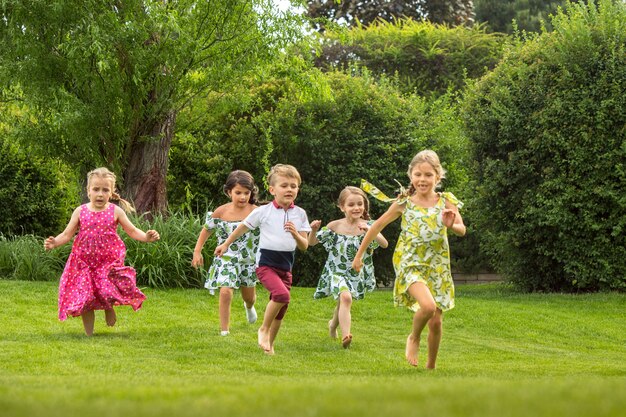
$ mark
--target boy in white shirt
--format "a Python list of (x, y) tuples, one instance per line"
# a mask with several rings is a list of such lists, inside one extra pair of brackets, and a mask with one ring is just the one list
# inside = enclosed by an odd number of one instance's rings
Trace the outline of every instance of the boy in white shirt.
[(256, 273), (259, 280), (270, 293), (270, 300), (265, 311), (263, 323), (258, 331), (258, 344), (267, 354), (274, 355), (274, 343), (290, 300), (290, 290), (292, 282), (292, 269), (296, 248), (305, 251), (308, 247), (308, 234), (311, 230), (306, 213), (302, 208), (295, 206), (294, 202), (298, 194), (301, 178), (296, 168), (290, 165), (278, 164), (272, 167), (268, 175), (269, 193), (274, 196), (274, 201), (251, 212), (222, 245), (215, 248), (215, 256), (221, 256), (236, 239), (251, 229), (260, 228), (259, 248), (256, 259), (257, 263)]

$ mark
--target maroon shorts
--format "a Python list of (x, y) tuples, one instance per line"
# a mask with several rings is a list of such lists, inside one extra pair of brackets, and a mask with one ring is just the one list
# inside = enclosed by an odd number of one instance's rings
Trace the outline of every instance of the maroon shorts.
[(290, 299), (290, 290), (292, 283), (292, 276), (291, 272), (267, 266), (261, 266), (256, 269), (257, 277), (262, 284), (270, 293), (270, 300), (279, 303), (283, 303), (285, 304), (278, 313), (275, 319), (282, 320), (287, 310)]

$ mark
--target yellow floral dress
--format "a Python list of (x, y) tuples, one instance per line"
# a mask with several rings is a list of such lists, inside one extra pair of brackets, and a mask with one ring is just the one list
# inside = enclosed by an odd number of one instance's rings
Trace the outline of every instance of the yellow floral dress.
[(405, 206), (401, 222), (401, 232), (393, 256), (393, 263), (396, 276), (393, 291), (394, 305), (399, 306), (405, 306), (414, 311), (420, 309), (417, 301), (410, 296), (408, 292), (410, 285), (416, 282), (422, 282), (428, 287), (439, 309), (446, 311), (454, 308), (454, 287), (450, 265), (450, 254), (446, 228), (443, 224), (442, 213), (448, 201), (460, 208), (464, 205), (453, 194), (448, 192), (440, 193), (440, 198), (435, 206), (429, 208), (419, 207), (412, 203), (409, 198), (390, 199), (369, 183), (362, 181), (362, 188), (373, 196), (383, 201), (396, 201), (401, 205)]

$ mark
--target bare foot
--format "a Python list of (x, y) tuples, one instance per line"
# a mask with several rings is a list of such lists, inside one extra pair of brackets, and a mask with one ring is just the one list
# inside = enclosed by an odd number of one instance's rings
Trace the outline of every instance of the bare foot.
[(272, 346), (270, 345), (269, 336), (269, 328), (267, 331), (263, 331), (261, 326), (258, 331), (258, 346), (266, 352), (272, 350)]
[(271, 346), (269, 350), (264, 350), (264, 353), (270, 356), (273, 356), (275, 354), (273, 346)]
[(333, 322), (332, 318), (328, 323), (329, 330), (329, 334), (332, 339), (337, 339), (337, 326), (333, 327), (332, 322)]
[(113, 327), (116, 323), (116, 314), (113, 308), (110, 309), (106, 310), (105, 311), (105, 319), (106, 323), (109, 327)]
[(343, 338), (342, 341), (342, 345), (344, 349), (348, 349), (349, 348), (352, 341), (352, 336), (353, 335), (349, 334)]
[(405, 356), (407, 360), (411, 366), (418, 366), (418, 357), (420, 338), (415, 339), (411, 333), (407, 338), (405, 352)]

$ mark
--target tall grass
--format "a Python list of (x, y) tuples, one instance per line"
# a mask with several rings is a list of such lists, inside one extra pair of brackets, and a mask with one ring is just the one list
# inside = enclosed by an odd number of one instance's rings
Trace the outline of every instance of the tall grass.
[[(131, 215), (130, 220), (141, 230), (155, 229), (161, 234), (161, 240), (153, 243), (138, 242), (132, 239), (119, 227), (118, 232), (127, 247), (126, 264), (136, 268), (138, 285), (156, 288), (172, 288), (176, 287), (187, 288), (201, 287), (204, 281), (204, 272), (212, 260), (212, 254), (215, 247), (215, 239), (209, 239), (204, 248), (205, 268), (197, 270), (190, 266), (196, 241), (203, 224), (202, 219), (179, 214), (173, 214), (167, 217), (159, 215), (149, 221), (143, 216)], [(71, 250), (72, 242), (50, 251), (45, 251), (43, 247), (44, 238), (31, 235), (8, 237), (0, 236), (0, 277), (4, 279), (32, 281), (54, 281), (59, 279)]]

